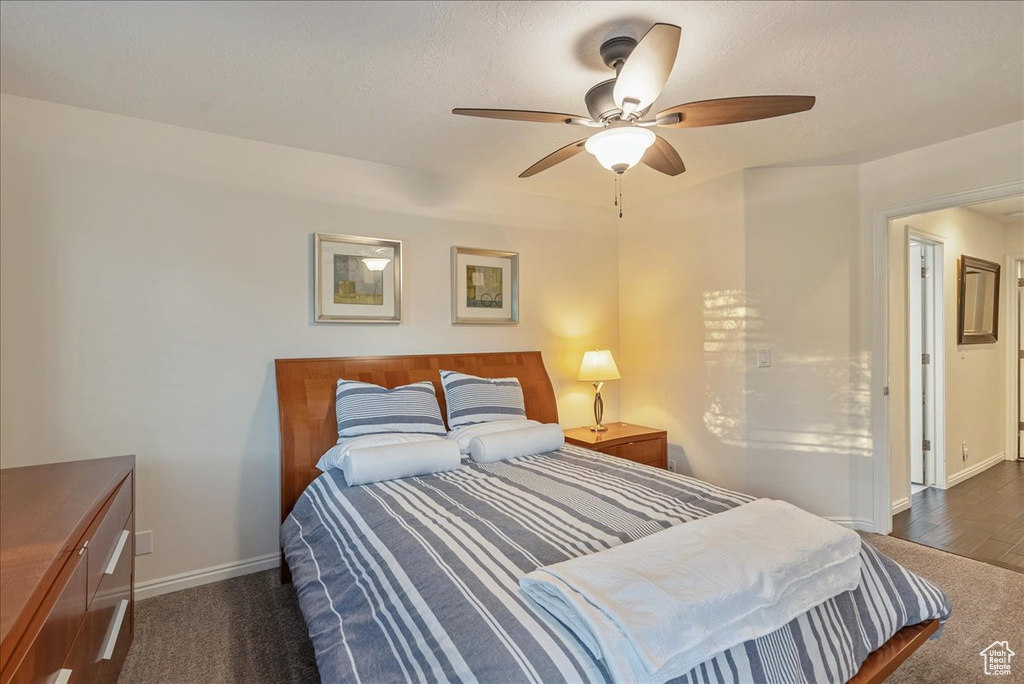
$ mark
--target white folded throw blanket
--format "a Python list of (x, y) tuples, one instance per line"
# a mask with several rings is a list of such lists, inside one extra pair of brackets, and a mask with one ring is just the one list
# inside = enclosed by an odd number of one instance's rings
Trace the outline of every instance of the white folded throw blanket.
[(564, 433), (557, 424), (545, 424), (540, 426), (505, 432), (476, 436), (470, 442), (470, 455), (475, 462), (494, 462), (524, 456), (552, 452), (564, 446)]
[(680, 676), (717, 653), (773, 632), (806, 611), (841, 593), (855, 589), (860, 580), (859, 535), (782, 501), (761, 499), (715, 515), (685, 523), (617, 547), (541, 568), (520, 579), (522, 591), (565, 624), (608, 668), (615, 682), (664, 682)]
[(359, 485), (456, 469), (460, 466), (461, 458), (457, 443), (444, 439), (352, 449), (345, 458), (342, 468), (348, 485)]

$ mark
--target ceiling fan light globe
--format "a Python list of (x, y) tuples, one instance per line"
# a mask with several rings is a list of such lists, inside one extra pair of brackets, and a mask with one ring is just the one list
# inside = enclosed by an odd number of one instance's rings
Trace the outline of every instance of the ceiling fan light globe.
[(600, 164), (607, 169), (620, 173), (636, 165), (641, 159), (646, 151), (656, 141), (656, 135), (648, 129), (634, 126), (607, 129), (596, 134), (587, 139), (585, 146), (586, 151), (595, 156)]

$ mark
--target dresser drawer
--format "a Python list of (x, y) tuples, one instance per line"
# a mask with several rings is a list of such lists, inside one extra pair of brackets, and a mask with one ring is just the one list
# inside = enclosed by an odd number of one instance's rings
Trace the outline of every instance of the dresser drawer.
[(87, 608), (87, 563), (84, 555), (74, 551), (62, 575), (70, 577), (49, 612), (31, 648), (25, 656), (11, 680), (11, 684), (51, 684), (57, 681), (65, 659), (85, 620)]
[(66, 684), (116, 684), (119, 671), (131, 642), (128, 636), (131, 631), (130, 620), (132, 607), (129, 599), (125, 597), (116, 603), (105, 606), (103, 610), (90, 611), (76, 641), (63, 666), (67, 675)]
[(664, 437), (659, 439), (644, 440), (600, 448), (598, 450), (609, 455), (644, 464), (662, 468), (665, 468), (666, 450), (667, 445)]
[(133, 490), (132, 476), (128, 475), (113, 495), (113, 500), (106, 512), (98, 522), (98, 527), (91, 537), (88, 556), (89, 560), (89, 569), (88, 588), (90, 600), (95, 594), (102, 579), (107, 575), (111, 565), (116, 565), (124, 554), (129, 541), (127, 532), (128, 522), (132, 512)]
[(96, 683), (115, 682), (131, 641), (133, 612), (132, 593), (132, 567), (134, 530), (133, 519), (128, 518), (126, 541), (115, 562), (110, 563), (108, 572), (103, 572), (96, 592), (92, 597), (86, 622), (64, 667), (75, 673), (82, 673), (72, 677), (71, 682), (78, 681)]

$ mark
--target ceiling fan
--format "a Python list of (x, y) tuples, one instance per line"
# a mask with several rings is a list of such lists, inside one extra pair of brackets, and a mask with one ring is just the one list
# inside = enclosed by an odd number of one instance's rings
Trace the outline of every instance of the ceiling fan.
[(616, 77), (597, 84), (584, 96), (590, 118), (576, 115), (526, 110), (455, 108), (452, 114), (508, 120), (579, 125), (603, 130), (562, 147), (534, 164), (520, 174), (520, 178), (530, 177), (572, 157), (584, 150), (594, 155), (605, 168), (621, 174), (639, 162), (667, 175), (676, 176), (686, 170), (678, 153), (666, 140), (651, 131), (650, 127), (681, 128), (711, 126), (770, 118), (810, 110), (815, 104), (814, 96), (750, 96), (697, 101), (662, 110), (652, 118), (645, 118), (667, 82), (677, 55), (681, 31), (679, 26), (657, 22), (639, 42), (629, 37), (612, 38), (601, 45), (600, 52), (603, 62), (616, 71)]

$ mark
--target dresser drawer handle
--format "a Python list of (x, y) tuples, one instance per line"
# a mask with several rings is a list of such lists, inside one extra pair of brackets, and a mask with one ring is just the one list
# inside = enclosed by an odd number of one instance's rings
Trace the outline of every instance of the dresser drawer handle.
[(119, 603), (101, 655), (101, 660), (109, 660), (112, 658), (125, 614), (129, 604), (129, 599), (122, 599)]
[(73, 673), (72, 669), (65, 668), (58, 671), (55, 681), (54, 679), (54, 684), (68, 684)]
[(123, 551), (130, 534), (130, 530), (126, 529), (122, 531), (113, 554), (105, 570), (104, 574), (108, 575), (113, 574), (117, 566), (120, 556)]

